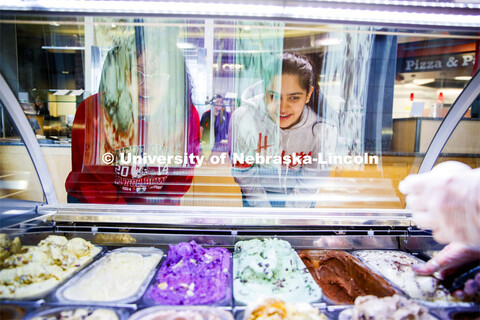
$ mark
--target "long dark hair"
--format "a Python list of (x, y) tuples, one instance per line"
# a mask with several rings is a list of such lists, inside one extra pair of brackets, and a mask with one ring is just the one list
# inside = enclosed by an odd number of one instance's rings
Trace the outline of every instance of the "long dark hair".
[(313, 64), (310, 59), (306, 56), (291, 52), (286, 52), (282, 54), (282, 74), (298, 75), (300, 79), (300, 84), (302, 88), (308, 92), (313, 85), (314, 89), (310, 100), (307, 104), (317, 115), (320, 115), (319, 100), (324, 95), (319, 95), (318, 80), (318, 76)]

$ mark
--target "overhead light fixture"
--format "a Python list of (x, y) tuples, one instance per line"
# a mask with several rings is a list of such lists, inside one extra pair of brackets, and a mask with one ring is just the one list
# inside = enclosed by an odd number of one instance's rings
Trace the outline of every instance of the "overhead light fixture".
[(45, 50), (85, 50), (85, 47), (75, 47), (67, 46), (63, 47), (57, 46), (42, 46), (41, 48)]
[(319, 39), (315, 41), (315, 45), (318, 46), (328, 46), (337, 45), (341, 43), (341, 40), (336, 38), (327, 38), (323, 39)]
[(192, 49), (197, 47), (194, 44), (186, 42), (180, 42), (176, 44), (179, 49)]
[(418, 85), (422, 85), (430, 83), (432, 83), (436, 80), (432, 78), (428, 78), (426, 79), (415, 79), (411, 82), (414, 82), (412, 83)]
[[(176, 15), (254, 17), (270, 17), (280, 19), (301, 19), (322, 21), (347, 22), (401, 24), (399, 25), (446, 26), (476, 28), (477, 31), (480, 26), (480, 19), (478, 19), (478, 5), (471, 3), (466, 6), (462, 4), (455, 4), (457, 10), (452, 12), (451, 8), (429, 1), (390, 1), (398, 4), (398, 6), (378, 6), (374, 9), (370, 6), (358, 6), (352, 10), (342, 5), (325, 5), (325, 1), (308, 1), (308, 6), (298, 4), (294, 1), (272, 1), (267, 5), (258, 0), (254, 3), (242, 4), (232, 0), (219, 2), (215, 1), (148, 1), (144, 0), (134, 1), (117, 1), (99, 0), (95, 1), (77, 0), (66, 1), (50, 0), (15, 0), (13, 1), (3, 1), (2, 10), (23, 11), (91, 12), (96, 13), (161, 14)], [(424, 9), (431, 6), (439, 8), (435, 14)], [(376, 4), (380, 0), (371, 0)]]
[(453, 78), (456, 80), (467, 81), (469, 81), (472, 77), (470, 76), (458, 76)]
[(50, 25), (53, 26), (57, 27), (61, 25), (60, 24), (56, 22), (51, 22)]

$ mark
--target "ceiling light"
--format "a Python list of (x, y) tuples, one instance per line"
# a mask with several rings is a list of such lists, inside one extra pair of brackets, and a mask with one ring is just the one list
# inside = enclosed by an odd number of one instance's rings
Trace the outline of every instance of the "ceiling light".
[(458, 76), (453, 78), (456, 80), (458, 80), (469, 81), (472, 77), (470, 76)]
[(334, 38), (327, 38), (323, 39), (319, 39), (315, 41), (315, 45), (318, 46), (326, 46), (337, 45), (341, 43), (340, 39)]
[(73, 47), (67, 46), (63, 47), (57, 46), (43, 46), (40, 48), (47, 50), (85, 50), (85, 47)]
[(415, 79), (411, 82), (414, 82), (412, 83), (418, 85), (422, 85), (434, 82), (436, 80), (432, 78), (428, 78), (426, 79)]
[(195, 45), (191, 43), (185, 42), (179, 42), (178, 44), (177, 42), (177, 47), (181, 49), (191, 49), (195, 48)]

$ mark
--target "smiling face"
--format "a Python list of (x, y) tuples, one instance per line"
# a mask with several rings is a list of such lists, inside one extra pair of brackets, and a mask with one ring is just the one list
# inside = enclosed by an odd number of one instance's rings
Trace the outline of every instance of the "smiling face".
[[(308, 91), (302, 88), (299, 75), (284, 74), (281, 76), (275, 76), (267, 89), (266, 96), (267, 108), (271, 117), (277, 122), (278, 116), (278, 111), (280, 111), (279, 120), (280, 129), (288, 129), (298, 123), (301, 115), (305, 106), (309, 101), (313, 91), (313, 86)], [(280, 80), (281, 82), (281, 92), (279, 92), (275, 89), (280, 87)]]

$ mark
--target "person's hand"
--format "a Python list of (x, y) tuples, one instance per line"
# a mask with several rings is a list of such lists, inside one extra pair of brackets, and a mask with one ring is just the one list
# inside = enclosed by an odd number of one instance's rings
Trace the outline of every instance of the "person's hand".
[(408, 208), (412, 210), (415, 221), (420, 228), (432, 229), (434, 238), (439, 242), (444, 243), (459, 241), (470, 244), (480, 245), (480, 238), (478, 234), (480, 230), (480, 169), (473, 170), (464, 163), (449, 161), (440, 164), (434, 167), (431, 172), (418, 175), (410, 175), (400, 183), (399, 190), (407, 195), (406, 200)]
[[(467, 246), (467, 245), (457, 242), (452, 242), (441, 250), (436, 256), (424, 264), (413, 265), (412, 268), (418, 275), (431, 275), (438, 272), (440, 279), (444, 279), (456, 271), (463, 266), (475, 261), (480, 262), (480, 247)], [(466, 297), (473, 297), (479, 293), (480, 283), (480, 272), (474, 278), (467, 281), (466, 282), (463, 290), (458, 290), (453, 293), (458, 298), (463, 299)]]

